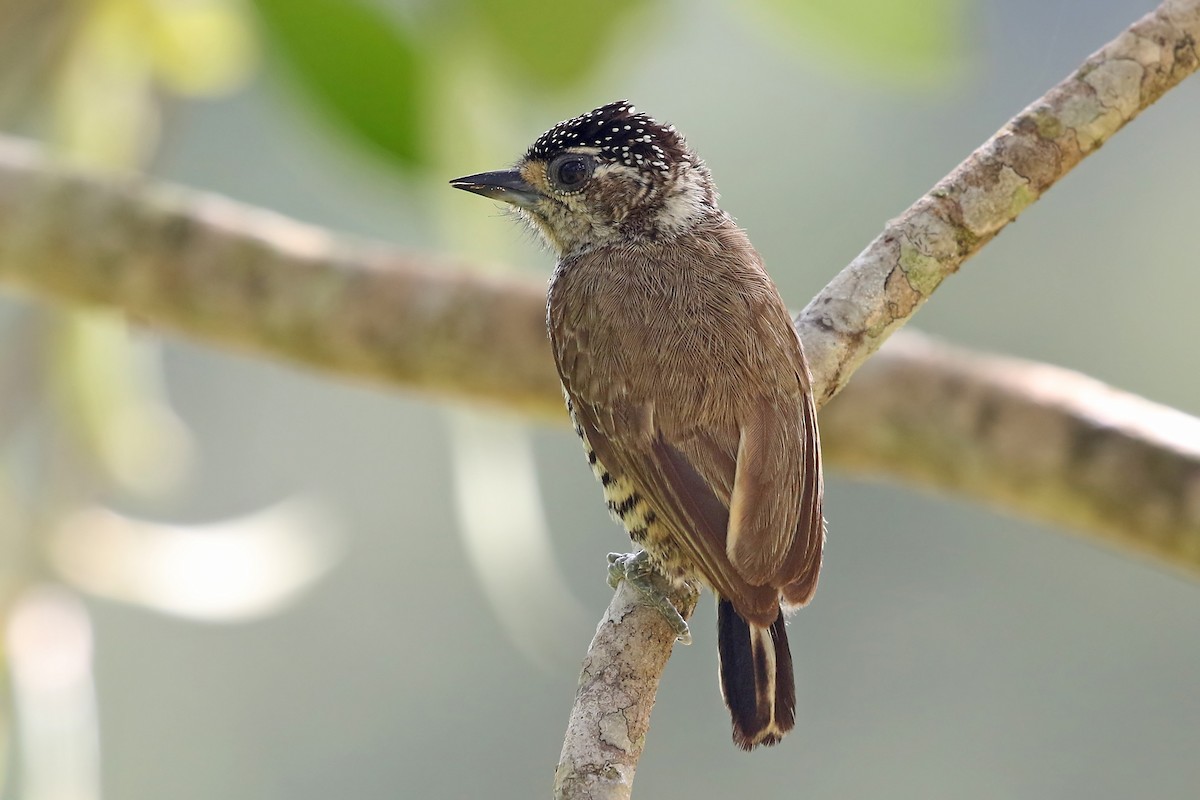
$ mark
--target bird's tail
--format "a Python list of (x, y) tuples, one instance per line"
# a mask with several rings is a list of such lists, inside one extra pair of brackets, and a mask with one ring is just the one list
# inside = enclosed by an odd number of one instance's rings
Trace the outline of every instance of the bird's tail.
[(720, 598), (718, 605), (718, 645), (720, 665), (720, 682), (723, 696), (732, 718), (734, 743), (748, 751), (759, 745), (774, 745), (795, 725), (795, 689), (792, 663), (782, 610), (769, 628), (749, 623), (737, 613), (731, 602)]

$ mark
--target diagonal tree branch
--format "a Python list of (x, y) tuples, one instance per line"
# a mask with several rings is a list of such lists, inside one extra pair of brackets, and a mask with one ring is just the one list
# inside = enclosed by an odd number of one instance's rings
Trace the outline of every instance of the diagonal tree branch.
[(813, 371), (818, 400), (825, 401), (844, 387), (851, 374), (887, 337), (910, 318), (942, 282), (1083, 159), (1165, 93), (1198, 68), (1200, 29), (1200, 3), (1195, 0), (1167, 0), (1085, 61), (1080, 68), (1022, 111), (898, 218), (888, 223), (883, 232), (812, 300), (796, 320)]

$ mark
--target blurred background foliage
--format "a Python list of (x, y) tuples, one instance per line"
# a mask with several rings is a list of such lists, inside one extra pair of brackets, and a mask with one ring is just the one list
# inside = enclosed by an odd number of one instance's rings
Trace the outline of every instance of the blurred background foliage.
[[(578, 662), (606, 598), (602, 554), (622, 546), (568, 432), (534, 430), (480, 411), (438, 410), (382, 390), (349, 386), (143, 334), (117, 315), (52, 310), (9, 298), (0, 303), (0, 611), (5, 627), (0, 739), (16, 731), (2, 781), (10, 798), (526, 797), (548, 792)], [(749, 228), (790, 302), (797, 307), (879, 229), (997, 127), (1152, 4), (1135, 0), (753, 0), (579, 0), (0, 0), (0, 126), (94, 169), (138, 170), (236, 196), (348, 232), (474, 257), (491, 269), (549, 264), (515, 227), (444, 185), (448, 178), (509, 163), (549, 124), (621, 96), (682, 127), (714, 169), (727, 206)], [(640, 796), (1003, 797), (1189, 797), (1199, 781), (1200, 703), (1192, 682), (1200, 632), (1197, 588), (1149, 568), (989, 513), (836, 478), (830, 480), (831, 558), (817, 603), (794, 622), (804, 722), (777, 751), (745, 758), (731, 748), (715, 683), (707, 609), (697, 618), (698, 645), (673, 659), (638, 782)], [(1197, 88), (1186, 85), (1114, 141), (942, 291), (919, 323), (965, 343), (1067, 364), (1194, 413), (1200, 381), (1186, 332), (1200, 280), (1173, 244), (1195, 215)]]

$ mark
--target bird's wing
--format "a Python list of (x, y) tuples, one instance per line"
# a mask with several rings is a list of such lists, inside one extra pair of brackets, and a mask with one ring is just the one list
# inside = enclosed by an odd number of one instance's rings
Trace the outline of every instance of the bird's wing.
[[(780, 590), (793, 605), (807, 602), (814, 588), (822, 556), (821, 467), (814, 408), (803, 353), (786, 308), (763, 271), (748, 268), (734, 292), (719, 283), (706, 288), (708, 316), (744, 312), (745, 325), (721, 330), (721, 339), (693, 335), (690, 346), (706, 347), (700, 359), (684, 349), (657, 363), (663, 372), (653, 374), (625, 359), (625, 354), (670, 340), (675, 330), (633, 313), (619, 303), (593, 297), (588, 325), (572, 317), (582, 306), (551, 305), (551, 336), (560, 376), (580, 429), (606, 469), (641, 491), (672, 534), (669, 538), (712, 588), (731, 601), (747, 618), (761, 614), (769, 625)], [(705, 391), (702, 418), (688, 418), (675, 397)], [(624, 265), (627, 274), (653, 273)], [(672, 268), (669, 260), (656, 262), (659, 270)], [(609, 339), (617, 339), (619, 347), (604, 346)]]
[(822, 513), (823, 480), (819, 438), (811, 382), (801, 344), (788, 311), (775, 291), (746, 294), (748, 318), (753, 321), (754, 340), (765, 348), (761, 363), (769, 366), (754, 377), (758, 393), (746, 393), (738, 404), (739, 438), (736, 447), (736, 472), (729, 504), (730, 516), (726, 546), (731, 563), (750, 583), (766, 582), (784, 589), (785, 599), (801, 606), (811, 598), (820, 568), (824, 541), (824, 523)]
[(751, 583), (766, 583), (783, 588), (788, 602), (799, 605), (808, 602), (815, 588), (823, 551), (822, 480), (819, 441), (811, 392), (761, 399), (749, 406), (741, 420), (733, 489), (730, 501), (726, 548), (732, 566)]
[(664, 526), (670, 533), (670, 545), (678, 547), (683, 560), (693, 565), (704, 581), (719, 595), (730, 600), (747, 617), (775, 618), (779, 587), (753, 586), (731, 567), (725, 544), (729, 515), (728, 508), (689, 460), (653, 423), (653, 407), (645, 404), (627, 405), (614, 409), (610, 404), (599, 404), (573, 393), (568, 386), (573, 413), (589, 447), (595, 451), (599, 463), (617, 479), (628, 481), (645, 494), (657, 517), (656, 524)]

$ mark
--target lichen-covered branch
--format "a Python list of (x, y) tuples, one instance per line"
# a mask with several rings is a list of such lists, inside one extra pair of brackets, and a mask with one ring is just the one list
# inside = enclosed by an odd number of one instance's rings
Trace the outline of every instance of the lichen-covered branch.
[[(661, 675), (675, 643), (675, 632), (660, 613), (644, 605), (637, 590), (621, 581), (596, 632), (582, 666), (579, 686), (555, 777), (555, 798), (628, 797), (644, 744)], [(685, 620), (691, 617), (698, 599), (698, 593), (683, 586), (670, 595)]]
[(813, 373), (819, 401), (827, 400), (844, 387), (853, 371), (918, 310), (940, 283), (1090, 153), (1200, 65), (1200, 0), (1167, 0), (1089, 58), (1075, 72), (1021, 112), (898, 218), (888, 223), (883, 232), (808, 304), (796, 321)]

